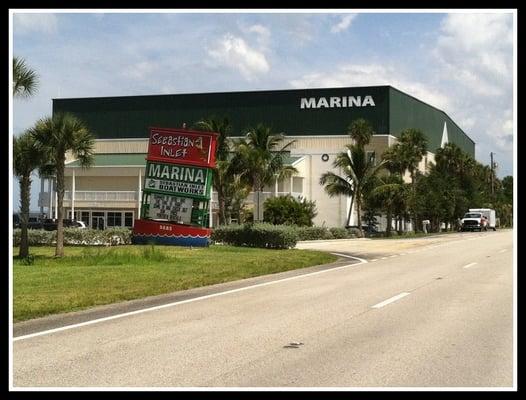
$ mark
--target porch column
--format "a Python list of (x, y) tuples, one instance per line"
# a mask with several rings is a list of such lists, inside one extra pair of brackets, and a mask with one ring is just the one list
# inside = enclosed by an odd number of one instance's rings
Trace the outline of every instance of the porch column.
[(53, 183), (51, 178), (47, 178), (48, 182), (49, 199), (48, 208), (48, 217), (50, 220), (53, 216), (52, 212), (53, 196)]
[(39, 195), (40, 203), (40, 210), (41, 218), (44, 214), (44, 201), (43, 196), (45, 188), (45, 184), (44, 179), (41, 175), (40, 177), (40, 181), (41, 185), (40, 190), (40, 197)]
[(138, 183), (138, 218), (136, 219), (140, 219), (142, 216), (141, 217), (142, 198), (142, 193), (141, 195), (142, 189), (142, 173), (141, 168), (139, 168)]
[(75, 210), (74, 206), (75, 200), (75, 191), (76, 183), (75, 170), (73, 167), (72, 174), (72, 181), (71, 200), (71, 219), (73, 220), (77, 219), (75, 217)]
[(277, 197), (278, 193), (278, 178), (276, 175), (275, 180), (274, 196), (275, 197)]
[(292, 197), (293, 187), (293, 178), (291, 175), (290, 180), (290, 194)]
[(213, 188), (211, 188), (210, 192), (209, 211), (209, 228), (212, 228), (213, 226), (213, 209), (212, 205), (213, 201)]

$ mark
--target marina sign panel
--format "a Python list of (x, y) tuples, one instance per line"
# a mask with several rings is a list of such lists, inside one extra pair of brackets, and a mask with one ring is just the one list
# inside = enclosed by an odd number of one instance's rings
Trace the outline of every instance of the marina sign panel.
[(180, 164), (194, 165), (213, 168), (215, 165), (215, 159), (216, 133), (208, 132), (193, 131), (185, 129), (150, 128), (150, 134), (147, 159), (150, 161), (156, 161)]
[(174, 195), (191, 196), (189, 197), (208, 199), (210, 195), (210, 191), (212, 176), (212, 170), (207, 168), (203, 168), (186, 165), (169, 164), (149, 161), (146, 166), (145, 189), (149, 191), (169, 194)]

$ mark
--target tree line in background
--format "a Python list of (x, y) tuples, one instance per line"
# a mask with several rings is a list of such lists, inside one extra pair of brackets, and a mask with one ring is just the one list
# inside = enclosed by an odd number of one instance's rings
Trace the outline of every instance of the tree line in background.
[[(452, 229), (468, 208), (494, 208), (502, 226), (511, 226), (513, 210), (513, 178), (508, 176), (501, 180), (497, 178), (493, 169), (476, 161), (451, 142), (436, 151), (435, 162), (430, 165), (429, 173), (423, 174), (417, 169), (428, 149), (424, 133), (415, 129), (403, 130), (397, 143), (385, 151), (380, 161), (368, 157), (365, 148), (375, 133), (369, 123), (361, 118), (349, 124), (348, 133), (352, 143), (336, 156), (333, 166), (344, 172), (341, 176), (329, 171), (321, 175), (320, 182), (329, 196), (350, 195), (352, 200), (347, 220), (349, 226), (353, 204), (356, 208), (359, 234), (363, 236), (362, 223), (374, 224), (378, 215), (385, 215), (387, 219), (387, 235), (391, 235), (393, 222), (396, 230), (402, 233), (406, 221), (411, 220), (414, 231), (418, 231), (423, 219), (431, 220), (431, 231), (438, 231), (442, 222)], [(219, 133), (216, 151), (216, 165), (212, 183), (218, 197), (219, 225), (229, 225), (233, 219), (240, 223), (260, 220), (259, 216), (245, 206), (246, 199), (252, 191), (256, 200), (265, 187), (297, 173), (296, 169), (285, 162), (294, 141), (285, 142), (284, 133), (274, 133), (271, 127), (260, 124), (246, 130), (240, 139), (231, 139), (232, 128), (228, 118), (210, 117), (197, 122), (191, 127), (196, 130)], [(55, 256), (63, 257), (63, 219), (64, 175), (66, 153), (70, 152), (80, 163), (81, 167), (89, 167), (93, 163), (94, 137), (84, 123), (72, 115), (57, 113), (53, 117), (41, 118), (35, 125), (13, 140), (14, 173), (19, 178), (21, 202), (20, 207), (21, 234), (19, 257), (29, 256), (27, 226), (29, 211), (31, 175), (36, 169), (41, 176), (57, 176), (57, 239)], [(272, 223), (311, 226), (316, 213), (315, 202), (286, 196), (266, 200), (262, 220)], [(13, 61), (13, 96), (25, 99), (35, 93), (38, 82), (37, 74), (29, 68), (22, 59), (15, 57)], [(409, 171), (410, 183), (406, 183), (402, 177)]]
[[(401, 133), (397, 143), (386, 150), (379, 161), (369, 157), (365, 149), (374, 134), (371, 125), (365, 119), (357, 119), (350, 124), (347, 131), (351, 141), (336, 157), (333, 166), (343, 172), (341, 176), (329, 171), (321, 175), (320, 182), (329, 196), (345, 195), (352, 198), (346, 222), (349, 227), (354, 202), (358, 222), (357, 229), (363, 237), (362, 225), (375, 224), (378, 216), (386, 215), (386, 235), (391, 236), (393, 229), (399, 233), (405, 232), (406, 221), (411, 221), (412, 230), (421, 232), (422, 220), (429, 220), (431, 232), (440, 231), (443, 224), (449, 229), (458, 229), (458, 221), (469, 208), (494, 208), (503, 227), (512, 225), (513, 196), (513, 178), (508, 176), (501, 180), (497, 178), (494, 170), (478, 162), (452, 142), (436, 150), (434, 163), (429, 162), (425, 175), (418, 168), (428, 150), (428, 144), (424, 133), (417, 129), (406, 129)], [(250, 192), (262, 191), (263, 187), (296, 173), (295, 169), (284, 164), (284, 157), (289, 154), (291, 142), (285, 143), (284, 133), (276, 134), (268, 127), (261, 125), (247, 131), (242, 139), (229, 141), (231, 126), (227, 118), (219, 119), (213, 117), (194, 124), (194, 129), (219, 132), (218, 160), (214, 185), (218, 197), (220, 226), (229, 224), (232, 218), (240, 222), (259, 220), (243, 207)], [(301, 226), (311, 226), (316, 213), (315, 202), (286, 196), (265, 200), (263, 221), (278, 224), (293, 224)], [(403, 179), (407, 173), (409, 177), (408, 183)]]
[[(405, 222), (410, 220), (414, 231), (419, 232), (423, 220), (430, 220), (430, 231), (435, 232), (440, 231), (443, 225), (449, 230), (458, 228), (459, 221), (469, 208), (495, 208), (501, 227), (511, 227), (513, 215), (513, 177), (509, 176), (499, 180), (491, 167), (479, 163), (453, 143), (448, 143), (436, 150), (434, 163), (428, 163), (428, 172), (424, 174), (417, 167), (427, 152), (427, 141), (423, 132), (416, 129), (407, 129), (401, 132), (398, 142), (383, 153), (382, 158), (378, 163), (366, 157), (365, 147), (374, 133), (372, 127), (362, 118), (351, 123), (348, 132), (354, 144), (346, 145), (346, 150), (338, 154), (333, 164), (344, 172), (342, 176), (329, 172), (323, 174), (320, 180), (329, 196), (342, 195), (353, 196), (357, 211), (358, 228), (363, 236), (362, 223), (375, 224), (377, 216), (386, 215), (386, 235), (391, 236), (393, 224), (397, 232), (403, 233)], [(403, 181), (407, 170), (411, 183)], [(352, 208), (352, 203), (349, 212), (348, 225)], [(366, 218), (361, 218), (363, 209)]]

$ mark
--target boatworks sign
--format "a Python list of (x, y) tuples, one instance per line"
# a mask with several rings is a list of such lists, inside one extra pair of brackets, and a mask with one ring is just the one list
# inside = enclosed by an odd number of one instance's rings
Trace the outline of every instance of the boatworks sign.
[(211, 138), (218, 135), (214, 133), (195, 131), (155, 128), (151, 128), (148, 149), (148, 160), (172, 163), (196, 165), (214, 168), (215, 164), (215, 141)]
[(185, 165), (167, 164), (155, 162), (147, 162), (146, 170), (145, 189), (152, 191), (174, 195), (182, 195), (199, 198), (208, 198), (210, 193), (211, 180), (212, 170), (209, 169)]

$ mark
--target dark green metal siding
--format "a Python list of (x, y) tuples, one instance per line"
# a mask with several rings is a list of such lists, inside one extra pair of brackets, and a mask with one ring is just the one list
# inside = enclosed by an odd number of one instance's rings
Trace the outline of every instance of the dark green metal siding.
[[(368, 87), (239, 92), (117, 97), (68, 99), (53, 99), (53, 112), (71, 112), (83, 120), (98, 138), (148, 138), (149, 127), (160, 127), (179, 128), (185, 122), (189, 128), (196, 122), (204, 118), (217, 117), (228, 117), (232, 125), (232, 136), (242, 136), (247, 128), (262, 123), (271, 126), (277, 132), (282, 132), (289, 136), (308, 135), (346, 135), (348, 125), (357, 118), (364, 118), (369, 121), (377, 134), (391, 134), (398, 137), (401, 131), (408, 128), (421, 129), (429, 139), (429, 151), (434, 152), (440, 145), (444, 123), (447, 122), (449, 141), (454, 143), (473, 156), (475, 144), (444, 112), (389, 86)], [(363, 98), (370, 95), (374, 100), (376, 106), (308, 109), (300, 109), (301, 98), (309, 98), (355, 96)]]
[[(274, 130), (290, 135), (345, 135), (348, 125), (356, 118), (366, 118), (378, 134), (388, 134), (388, 87), (376, 87), (289, 90), (275, 91), (241, 92), (168, 95), (99, 98), (53, 99), (53, 113), (60, 111), (74, 113), (85, 122), (98, 138), (131, 138), (148, 137), (148, 127), (181, 127), (184, 121), (189, 128), (195, 122), (208, 117), (229, 117), (233, 127), (232, 136), (242, 136), (246, 128), (261, 123), (272, 126)], [(338, 108), (300, 109), (300, 101), (302, 97), (324, 97), (359, 96), (363, 98), (368, 95), (373, 97), (376, 106)]]
[(428, 150), (434, 153), (439, 146), (440, 148), (444, 125), (446, 121), (449, 142), (454, 143), (473, 157), (475, 156), (475, 144), (444, 112), (433, 107), (396, 89), (391, 87), (390, 92), (390, 133), (394, 136), (398, 137), (402, 131), (409, 128), (413, 128), (422, 130), (428, 139)]

